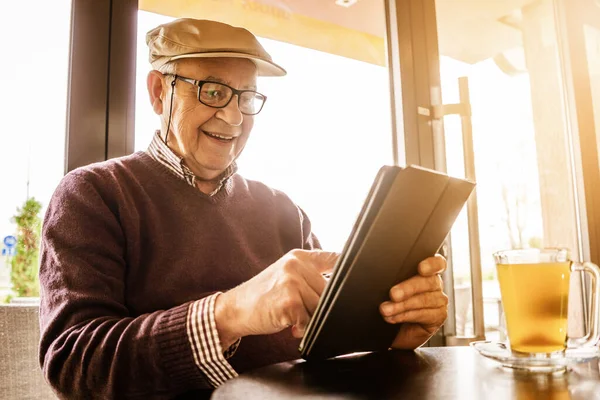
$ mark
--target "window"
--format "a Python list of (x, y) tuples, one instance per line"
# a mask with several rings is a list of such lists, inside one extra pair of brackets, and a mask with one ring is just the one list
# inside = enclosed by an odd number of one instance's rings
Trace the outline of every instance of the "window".
[[(0, 237), (17, 235), (17, 228), (12, 218), (29, 197), (41, 202), (40, 216), (42, 216), (52, 194), (64, 172), (65, 124), (66, 119), (68, 62), (71, 0), (62, 0), (50, 2), (39, 0), (25, 2), (11, 1), (0, 4), (0, 22), (6, 34), (12, 33), (19, 36), (19, 40), (6, 40), (3, 54), (9, 57), (0, 64), (0, 85), (3, 89), (3, 95), (0, 99), (0, 107), (3, 123), (0, 168), (3, 172), (0, 200)], [(9, 278), (11, 257), (6, 255), (10, 251), (4, 250), (5, 255), (0, 257), (0, 300), (11, 294)], [(26, 14), (28, 23), (24, 25), (22, 17)], [(0, 246), (6, 247), (2, 242)]]
[[(593, 117), (595, 121), (595, 131), (600, 133), (600, 21), (597, 26), (585, 25), (584, 28), (584, 33), (586, 45), (589, 77), (590, 79), (590, 88), (592, 97), (593, 111)], [(600, 141), (599, 143), (599, 151), (600, 149)], [(600, 6), (598, 8), (600, 11)]]
[[(474, 332), (471, 285), (471, 254), (469, 250), (469, 230), (477, 229), (480, 248), (475, 250), (476, 258), (480, 258), (483, 280), (483, 301), (486, 336), (490, 339), (503, 338), (500, 295), (492, 252), (511, 248), (545, 247), (568, 247), (577, 258), (579, 246), (573, 160), (570, 153), (571, 139), (568, 129), (558, 52), (557, 34), (552, 0), (534, 2), (530, 1), (518, 7), (510, 1), (445, 4), (439, 2), (437, 8), (440, 49), (443, 103), (460, 103), (458, 79), (466, 76), (469, 88), (474, 156), (477, 185), (478, 223), (469, 227), (466, 211), (460, 216), (452, 232), (452, 261), (455, 284), (456, 332), (457, 336), (472, 336)], [(459, 116), (447, 116), (444, 120), (447, 167), (451, 175), (464, 176), (463, 134)]]
[[(384, 164), (392, 164), (392, 143), (388, 71), (385, 66), (361, 60), (373, 60), (373, 54), (385, 54), (384, 42), (381, 37), (364, 51), (350, 58), (279, 41), (258, 38), (276, 62), (286, 68), (288, 75), (281, 78), (259, 78), (258, 89), (269, 98), (257, 119), (248, 143), (238, 162), (240, 174), (248, 179), (257, 179), (288, 194), (310, 217), (314, 231), (326, 249), (341, 251), (377, 171)], [(138, 24), (138, 49), (136, 105), (136, 150), (144, 150), (160, 123), (148, 104), (145, 81), (149, 66), (144, 34), (157, 25), (173, 18), (140, 10)], [(363, 8), (359, 15), (368, 15), (384, 34), (384, 10), (382, 1), (357, 3)], [(257, 19), (267, 12), (290, 17), (295, 23), (306, 22), (307, 17), (287, 14), (272, 9), (256, 8), (259, 2), (251, 2)], [(349, 11), (332, 3), (336, 18), (341, 19)], [(312, 42), (327, 41), (326, 31), (313, 33)], [(355, 20), (345, 19), (344, 26), (365, 21), (355, 15)], [(331, 43), (331, 47), (338, 49), (349, 43)], [(293, 31), (296, 38), (308, 39), (298, 31)], [(291, 32), (280, 32), (282, 37), (289, 36)], [(223, 11), (220, 17), (225, 18), (227, 14)], [(319, 26), (315, 21), (311, 26)]]
[[(2, 174), (0, 193), (0, 259), (0, 358), (4, 365), (0, 379), (0, 393), (6, 399), (35, 398), (51, 398), (55, 397), (43, 378), (38, 359), (39, 326), (37, 306), (38, 294), (36, 289), (18, 290), (26, 286), (34, 287), (37, 280), (37, 264), (38, 242), (26, 249), (35, 256), (31, 262), (23, 261), (21, 246), (15, 257), (13, 253), (15, 247), (6, 246), (1, 239), (14, 235), (21, 243), (23, 236), (13, 220), (18, 208), (23, 208), (26, 202), (35, 210), (34, 198), (39, 204), (38, 216), (41, 220), (53, 192), (64, 173), (65, 136), (71, 8), (71, 0), (0, 1), (0, 22), (4, 36), (2, 61), (0, 65), (0, 85), (2, 92), (0, 99), (0, 115), (2, 122), (0, 154), (0, 170)], [(29, 273), (11, 274), (11, 268), (17, 271), (25, 268)], [(32, 226), (36, 236), (39, 227)]]

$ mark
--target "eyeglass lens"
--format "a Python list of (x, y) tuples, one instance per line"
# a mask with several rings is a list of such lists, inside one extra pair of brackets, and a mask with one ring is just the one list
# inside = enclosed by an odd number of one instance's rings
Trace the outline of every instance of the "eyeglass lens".
[[(203, 104), (213, 107), (224, 107), (230, 100), (233, 95), (232, 88), (218, 83), (204, 82), (200, 88), (199, 99)], [(239, 97), (238, 103), (240, 111), (245, 114), (254, 114), (260, 111), (264, 101), (264, 97), (258, 93), (249, 91), (241, 93)]]

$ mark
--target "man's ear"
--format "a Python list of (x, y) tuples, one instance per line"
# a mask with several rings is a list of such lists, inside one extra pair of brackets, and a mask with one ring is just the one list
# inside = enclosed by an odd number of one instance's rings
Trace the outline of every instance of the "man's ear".
[(153, 70), (148, 73), (147, 80), (147, 87), (150, 100), (153, 109), (156, 114), (161, 115), (163, 114), (163, 101), (166, 96), (166, 87), (164, 78), (163, 74), (156, 70)]

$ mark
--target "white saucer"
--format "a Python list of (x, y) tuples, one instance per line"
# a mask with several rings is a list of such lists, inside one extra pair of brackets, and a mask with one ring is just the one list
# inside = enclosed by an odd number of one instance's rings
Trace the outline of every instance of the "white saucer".
[(557, 354), (556, 356), (540, 358), (517, 355), (504, 343), (485, 341), (480, 341), (469, 344), (484, 357), (497, 361), (503, 366), (509, 368), (525, 370), (535, 372), (554, 372), (564, 370), (570, 365), (587, 362), (593, 359), (600, 357), (600, 350), (596, 347), (573, 349), (567, 349), (564, 354)]

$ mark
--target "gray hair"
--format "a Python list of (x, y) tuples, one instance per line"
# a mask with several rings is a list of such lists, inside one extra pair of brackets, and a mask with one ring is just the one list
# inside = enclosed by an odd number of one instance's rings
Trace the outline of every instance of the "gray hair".
[(159, 67), (158, 71), (162, 73), (163, 74), (170, 74), (175, 75), (177, 72), (177, 62), (175, 61), (171, 61)]

